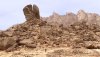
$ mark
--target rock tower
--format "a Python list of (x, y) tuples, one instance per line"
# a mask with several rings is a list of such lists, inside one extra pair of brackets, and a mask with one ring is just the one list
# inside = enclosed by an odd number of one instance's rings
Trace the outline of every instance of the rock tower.
[(27, 21), (29, 21), (35, 19), (40, 19), (39, 7), (38, 9), (37, 5), (34, 4), (33, 7), (30, 3), (29, 5), (25, 6), (23, 9), (24, 14)]

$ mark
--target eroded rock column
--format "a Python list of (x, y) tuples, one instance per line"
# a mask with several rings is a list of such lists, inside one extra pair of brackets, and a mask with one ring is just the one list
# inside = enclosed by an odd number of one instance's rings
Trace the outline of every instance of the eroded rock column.
[(77, 15), (78, 19), (79, 22), (86, 21), (87, 21), (88, 17), (86, 12), (85, 14), (85, 11), (81, 10), (79, 10)]
[(29, 21), (35, 19), (40, 19), (39, 7), (38, 9), (37, 5), (34, 4), (33, 7), (30, 3), (30, 5), (25, 6), (23, 9), (24, 14), (27, 21)]

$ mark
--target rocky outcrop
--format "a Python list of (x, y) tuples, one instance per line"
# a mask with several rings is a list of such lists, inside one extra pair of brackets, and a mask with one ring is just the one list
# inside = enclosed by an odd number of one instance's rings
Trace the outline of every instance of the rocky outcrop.
[[(15, 25), (11, 27), (5, 31), (0, 31), (0, 50), (12, 51), (13, 50), (20, 45), (24, 45), (28, 47), (34, 47), (35, 49), (36, 46), (33, 40), (34, 40), (34, 37), (39, 35), (40, 31), (40, 27), (38, 26), (41, 26), (45, 24), (47, 22), (40, 20), (39, 9), (36, 5), (31, 6), (33, 5), (28, 5), (23, 8), (24, 14), (26, 18), (26, 22), (22, 24)], [(31, 42), (27, 40), (30, 40), (30, 38), (32, 43), (29, 43)]]
[(0, 50), (4, 50), (11, 51), (15, 49), (15, 48), (20, 46), (24, 47), (23, 46), (31, 48), (44, 47), (66, 47), (79, 48), (83, 48), (87, 49), (92, 47), (90, 46), (97, 48), (97, 47), (99, 48), (100, 46), (98, 46), (99, 44), (96, 46), (94, 46), (95, 44), (92, 45), (84, 44), (90, 41), (93, 43), (95, 43), (92, 41), (98, 41), (99, 43), (100, 37), (100, 25), (98, 21), (96, 20), (99, 20), (100, 22), (100, 16), (96, 14), (91, 13), (90, 15), (90, 13), (86, 13), (82, 10), (79, 11), (77, 15), (73, 13), (70, 13), (72, 12), (65, 14), (67, 15), (59, 15), (58, 13), (54, 13), (49, 17), (44, 17), (46, 18), (42, 17), (40, 19), (39, 8), (35, 5), (28, 5), (23, 8), (23, 11), (26, 18), (26, 21), (25, 22), (21, 24), (15, 25), (4, 31), (0, 31)]
[(87, 15), (88, 17), (87, 24), (97, 24), (97, 16), (100, 16), (98, 14), (94, 13), (88, 13)]
[[(51, 24), (49, 25), (56, 25), (61, 24), (62, 21), (60, 15), (58, 13), (54, 12), (53, 11), (53, 15), (52, 15), (48, 18), (45, 20), (49, 23)], [(57, 22), (57, 20), (58, 20), (58, 21)]]
[(29, 21), (35, 19), (40, 19), (39, 7), (38, 9), (37, 5), (35, 5), (31, 6), (33, 5), (28, 5), (24, 7), (23, 10), (26, 20)]
[(79, 21), (87, 21), (88, 17), (86, 12), (85, 14), (85, 11), (81, 10), (79, 10), (77, 14), (78, 20)]
[(69, 12), (64, 16), (66, 17), (61, 19), (63, 19), (62, 23), (64, 24), (64, 27), (69, 26), (74, 23), (77, 22), (78, 22), (78, 18), (77, 17), (74, 13), (70, 12)]
[(38, 9), (37, 5), (33, 5), (33, 10), (32, 8), (33, 12), (33, 13), (35, 17), (35, 18), (40, 19), (40, 15), (39, 8)]

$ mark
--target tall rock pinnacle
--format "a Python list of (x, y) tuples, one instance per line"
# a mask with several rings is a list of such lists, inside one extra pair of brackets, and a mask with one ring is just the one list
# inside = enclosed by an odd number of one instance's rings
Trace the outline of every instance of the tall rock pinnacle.
[(40, 19), (39, 7), (38, 9), (37, 5), (34, 4), (33, 7), (30, 3), (29, 5), (25, 6), (23, 9), (24, 14), (27, 21), (29, 21), (35, 19)]
[(33, 10), (34, 17), (38, 19), (40, 19), (39, 7), (38, 9), (37, 5), (34, 4), (33, 7), (32, 11)]

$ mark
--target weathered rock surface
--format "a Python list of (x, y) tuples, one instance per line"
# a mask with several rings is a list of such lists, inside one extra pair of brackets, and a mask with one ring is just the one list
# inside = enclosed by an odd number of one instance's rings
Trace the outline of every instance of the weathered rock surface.
[(0, 50), (4, 50), (9, 51), (15, 50), (13, 49), (16, 48), (17, 44), (17, 40), (13, 39), (15, 38), (9, 38), (11, 37), (7, 38), (6, 37), (4, 38), (0, 38)]
[(78, 20), (81, 21), (87, 21), (88, 17), (86, 12), (85, 14), (85, 11), (81, 10), (79, 10), (77, 14)]
[(26, 20), (29, 21), (35, 19), (40, 19), (39, 7), (38, 9), (37, 5), (35, 5), (31, 6), (33, 5), (28, 5), (24, 7), (23, 10)]
[(98, 16), (98, 14), (94, 13), (89, 13), (87, 14), (88, 18), (87, 23), (90, 24), (97, 24), (97, 20), (96, 20)]
[(36, 19), (40, 19), (40, 14), (39, 9), (37, 5), (33, 5), (33, 10), (32, 8), (34, 16)]

